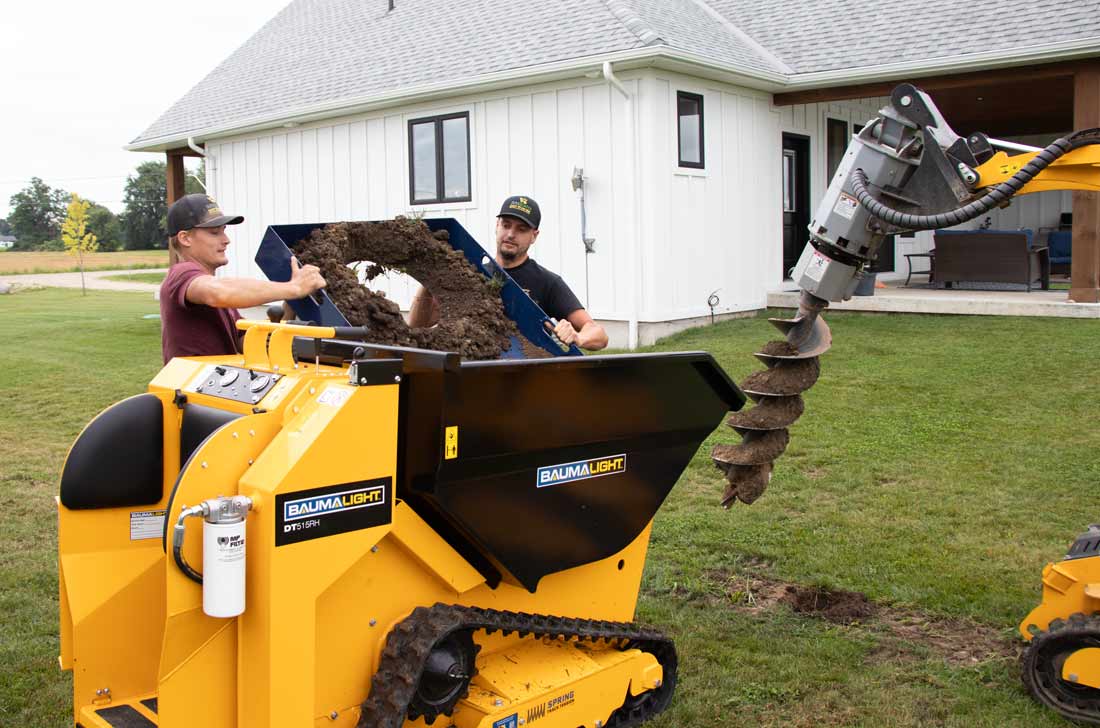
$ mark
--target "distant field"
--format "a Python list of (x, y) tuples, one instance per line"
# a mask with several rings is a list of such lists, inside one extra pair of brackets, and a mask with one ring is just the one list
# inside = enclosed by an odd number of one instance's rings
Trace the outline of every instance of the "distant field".
[[(64, 252), (9, 252), (0, 252), (0, 274), (54, 273), (80, 270), (76, 258)], [(85, 270), (114, 270), (168, 267), (168, 254), (166, 250), (144, 250), (142, 251), (100, 252), (88, 254), (85, 258)]]
[(152, 272), (134, 273), (105, 276), (107, 280), (123, 282), (143, 283), (156, 284), (158, 285), (162, 283), (165, 277), (165, 272)]

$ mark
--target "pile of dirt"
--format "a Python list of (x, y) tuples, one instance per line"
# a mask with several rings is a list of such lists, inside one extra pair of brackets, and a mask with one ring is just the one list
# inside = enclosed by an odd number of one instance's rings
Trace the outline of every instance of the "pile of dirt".
[(735, 574), (725, 570), (712, 570), (705, 573), (708, 579), (721, 587), (726, 597), (722, 602), (743, 612), (758, 613), (772, 610), (782, 605), (803, 616), (865, 630), (877, 640), (870, 658), (886, 662), (895, 662), (920, 659), (922, 654), (930, 653), (955, 666), (966, 666), (996, 659), (1013, 659), (1020, 646), (997, 628), (963, 619), (932, 616), (915, 609), (875, 602), (859, 592), (805, 585), (774, 579), (759, 573)]
[[(300, 263), (318, 265), (327, 283), (326, 292), (352, 325), (369, 327), (369, 343), (414, 347), (455, 352), (467, 359), (495, 359), (510, 347), (510, 337), (517, 334), (515, 325), (504, 312), (500, 296), (500, 284), (486, 278), (465, 259), (464, 255), (449, 245), (446, 231), (432, 232), (422, 220), (400, 217), (388, 221), (334, 223), (318, 229), (297, 245), (295, 251)], [(368, 282), (390, 270), (406, 273), (428, 288), (440, 302), (440, 322), (431, 328), (413, 329), (407, 325), (397, 304), (360, 283), (357, 274), (347, 264), (360, 261), (370, 261), (365, 272)]]

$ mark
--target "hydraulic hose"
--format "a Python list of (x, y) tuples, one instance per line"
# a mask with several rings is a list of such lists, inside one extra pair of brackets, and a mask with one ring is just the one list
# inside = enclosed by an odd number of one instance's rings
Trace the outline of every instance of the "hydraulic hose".
[(954, 226), (978, 217), (1006, 201), (1052, 163), (1073, 149), (1100, 142), (1096, 128), (1076, 133), (1068, 138), (1059, 138), (1037, 153), (1035, 157), (1009, 179), (997, 185), (981, 197), (961, 207), (941, 213), (926, 215), (906, 213), (892, 208), (875, 198), (868, 189), (868, 178), (862, 169), (852, 170), (852, 188), (860, 204), (874, 216), (892, 225), (909, 230), (926, 230)]
[(185, 520), (189, 517), (207, 515), (202, 504), (191, 508), (183, 508), (173, 530), (173, 557), (176, 564), (183, 574), (198, 584), (203, 584), (203, 578), (202, 574), (194, 570), (186, 561), (182, 553), (182, 549), (185, 534), (184, 525)]

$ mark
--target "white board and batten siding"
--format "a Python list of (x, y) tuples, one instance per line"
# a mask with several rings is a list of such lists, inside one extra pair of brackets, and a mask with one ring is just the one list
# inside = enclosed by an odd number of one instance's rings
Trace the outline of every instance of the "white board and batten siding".
[[(252, 260), (268, 224), (390, 219), (400, 214), (455, 218), (492, 253), (495, 218), (502, 200), (510, 194), (529, 194), (539, 202), (544, 216), (532, 257), (563, 276), (596, 319), (625, 322), (635, 314), (642, 325), (700, 319), (712, 313), (707, 298), (717, 292), (716, 314), (755, 310), (765, 305), (767, 292), (781, 284), (781, 131), (790, 125), (768, 94), (688, 76), (646, 69), (618, 74), (633, 98), (636, 158), (624, 96), (601, 79), (579, 79), (393, 109), (207, 142), (209, 188), (224, 210), (246, 216), (245, 223), (230, 230), (232, 242), (226, 275), (262, 276)], [(413, 119), (464, 111), (469, 113), (472, 201), (439, 205), (409, 205), (408, 122)], [(702, 94), (704, 101), (705, 169), (679, 168), (676, 91)], [(575, 167), (584, 168), (588, 235), (595, 238), (595, 253), (586, 256), (581, 238), (579, 201), (569, 182)], [(406, 308), (416, 284), (395, 274), (388, 280), (371, 283)]]
[[(245, 224), (231, 228), (230, 262), (223, 274), (263, 276), (252, 260), (268, 224), (390, 219), (401, 214), (456, 218), (491, 254), (495, 250), (494, 222), (503, 199), (512, 194), (527, 194), (539, 202), (543, 215), (540, 235), (531, 256), (563, 276), (590, 310), (602, 318), (628, 318), (630, 294), (616, 274), (628, 254), (620, 248), (632, 242), (614, 231), (630, 227), (621, 197), (630, 194), (628, 181), (616, 178), (615, 171), (624, 167), (628, 151), (622, 139), (623, 105), (616, 91), (602, 81), (553, 84), (475, 98), (465, 98), (207, 142), (209, 188), (224, 210), (245, 215)], [(472, 201), (429, 205), (409, 204), (408, 120), (462, 111), (469, 112)], [(580, 206), (570, 183), (574, 166), (586, 170), (588, 234), (597, 238), (597, 252), (587, 260), (591, 299), (585, 302), (585, 254), (580, 232)], [(417, 285), (406, 277), (392, 274), (390, 280), (371, 283), (406, 308)]]
[[(644, 146), (639, 176), (644, 182), (641, 192), (645, 250), (644, 291), (640, 319), (645, 323), (710, 316), (709, 295), (717, 294), (716, 314), (753, 310), (765, 307), (767, 291), (780, 283), (782, 231), (781, 226), (780, 116), (772, 106), (770, 95), (688, 76), (657, 72), (642, 82)], [(704, 169), (678, 166), (677, 92), (695, 93), (703, 97)]]

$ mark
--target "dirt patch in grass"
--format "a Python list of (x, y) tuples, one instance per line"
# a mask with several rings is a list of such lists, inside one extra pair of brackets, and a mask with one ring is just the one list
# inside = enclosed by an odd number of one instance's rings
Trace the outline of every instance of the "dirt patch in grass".
[(920, 660), (925, 650), (953, 666), (969, 666), (995, 659), (1014, 658), (1019, 655), (1019, 646), (997, 629), (968, 620), (930, 616), (917, 610), (874, 602), (861, 593), (799, 584), (770, 578), (758, 573), (735, 573), (725, 570), (709, 570), (704, 576), (723, 590), (723, 604), (747, 613), (763, 613), (783, 606), (800, 615), (866, 631), (875, 637), (876, 645), (869, 655), (870, 660), (881, 662), (904, 662)]
[[(295, 253), (301, 263), (318, 265), (327, 281), (326, 291), (352, 325), (369, 327), (368, 341), (379, 344), (404, 346), (456, 352), (466, 359), (495, 359), (510, 346), (510, 337), (517, 333), (516, 327), (504, 312), (498, 284), (486, 278), (467, 261), (463, 254), (449, 246), (446, 230), (433, 233), (421, 220), (398, 218), (381, 222), (352, 222), (331, 224), (317, 230), (296, 246)], [(368, 282), (390, 269), (406, 273), (428, 288), (440, 303), (440, 322), (431, 328), (409, 328), (397, 304), (359, 282), (357, 274), (346, 265), (357, 261), (370, 261), (365, 273)]]

